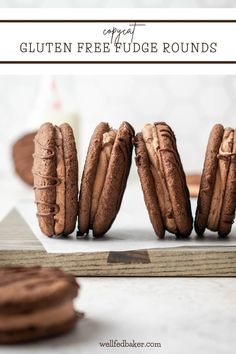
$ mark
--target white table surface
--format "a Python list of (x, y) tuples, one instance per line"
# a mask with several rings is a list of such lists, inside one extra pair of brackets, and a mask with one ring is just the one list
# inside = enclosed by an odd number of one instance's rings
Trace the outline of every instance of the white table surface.
[[(138, 352), (143, 353), (150, 352), (171, 353), (169, 354), (181, 353), (222, 354), (235, 353), (236, 341), (235, 329), (236, 325), (236, 282), (234, 278), (83, 278), (79, 280), (81, 284), (81, 291), (75, 305), (78, 310), (85, 312), (85, 318), (81, 320), (74, 331), (67, 335), (58, 338), (42, 341), (37, 343), (19, 346), (0, 346), (0, 354), (25, 353), (52, 353), (56, 351), (59, 354), (76, 353), (87, 354), (108, 352), (113, 353)], [(4, 181), (0, 179), (0, 220), (19, 199), (28, 197), (32, 195), (30, 190), (17, 181), (9, 179)], [(162, 349), (100, 348), (99, 343), (111, 339), (145, 342), (161, 342)]]
[[(76, 307), (80, 310), (85, 312), (85, 318), (81, 320), (75, 330), (69, 334), (61, 337), (27, 345), (6, 347), (0, 347), (0, 354), (25, 354), (46, 353), (69, 354), (79, 353), (83, 354), (108, 353), (156, 352), (172, 354), (179, 353), (223, 354), (235, 353), (236, 338), (235, 334), (236, 316), (236, 304), (235, 300), (236, 290), (235, 279), (227, 279), (153, 278), (84, 278), (80, 280), (81, 286), (81, 294), (76, 302)], [(99, 343), (114, 339), (130, 341), (134, 340), (142, 342), (161, 342), (162, 349), (100, 348)]]

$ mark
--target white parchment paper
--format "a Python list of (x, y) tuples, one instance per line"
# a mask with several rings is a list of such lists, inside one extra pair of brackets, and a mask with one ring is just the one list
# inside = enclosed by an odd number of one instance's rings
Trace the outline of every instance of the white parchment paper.
[[(236, 246), (236, 227), (234, 226), (229, 237), (223, 240), (219, 239), (215, 233), (207, 232), (204, 238), (198, 238), (193, 231), (189, 240), (176, 240), (175, 236), (167, 234), (164, 240), (157, 239), (150, 222), (148, 216), (143, 200), (142, 193), (139, 189), (139, 186), (131, 186), (127, 190), (122, 205), (121, 209), (112, 227), (105, 237), (98, 239), (93, 239), (91, 236), (83, 239), (76, 239), (76, 232), (66, 238), (48, 238), (42, 234), (38, 226), (34, 202), (29, 200), (20, 202), (17, 206), (18, 210), (48, 253), (63, 253), (86, 252), (119, 251), (158, 248), (164, 248), (190, 246)], [(193, 214), (195, 214), (196, 200), (192, 199), (192, 208)]]

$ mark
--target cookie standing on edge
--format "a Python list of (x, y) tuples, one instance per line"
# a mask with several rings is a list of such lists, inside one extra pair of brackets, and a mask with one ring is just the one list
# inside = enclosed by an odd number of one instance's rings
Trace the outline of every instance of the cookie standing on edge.
[(54, 126), (50, 123), (45, 123), (40, 128), (35, 138), (35, 148), (33, 168), (35, 197), (35, 202), (37, 206), (37, 215), (41, 230), (45, 235), (50, 236), (63, 234), (67, 235), (74, 231), (76, 222), (78, 207), (78, 166), (76, 145), (72, 129), (66, 122), (59, 127)]
[(65, 273), (58, 268), (24, 267), (7, 267), (0, 269), (0, 344), (7, 344), (25, 342), (31, 341), (62, 334), (70, 330), (75, 324), (78, 318), (73, 306), (73, 299), (77, 296), (79, 287), (73, 275)]
[(169, 126), (166, 123), (160, 122), (152, 124), (146, 124), (142, 130), (142, 132), (137, 134), (135, 138), (136, 163), (146, 204), (151, 222), (156, 233), (159, 238), (163, 238), (166, 230), (179, 236), (188, 237), (192, 230), (192, 218), (190, 200), (185, 176), (180, 158), (177, 149), (175, 135)]
[(195, 229), (198, 235), (202, 235), (207, 227), (210, 231), (217, 231), (220, 236), (225, 237), (230, 233), (232, 225), (234, 221), (236, 204), (236, 130), (229, 128), (225, 128), (220, 124), (216, 124), (210, 133), (201, 180), (196, 213), (195, 224)]
[(134, 131), (129, 123), (123, 122), (118, 130), (110, 128), (108, 124), (102, 122), (96, 128), (91, 138), (82, 177), (79, 201), (79, 230), (78, 235), (88, 234), (90, 228), (93, 232), (93, 237), (103, 236), (111, 226), (119, 210), (130, 169), (132, 154), (132, 140), (134, 136)]

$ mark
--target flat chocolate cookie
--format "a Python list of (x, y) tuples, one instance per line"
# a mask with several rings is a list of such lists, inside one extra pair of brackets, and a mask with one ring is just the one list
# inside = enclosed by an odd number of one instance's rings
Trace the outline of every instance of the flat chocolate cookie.
[(136, 163), (146, 204), (151, 222), (158, 237), (163, 238), (166, 230), (179, 236), (186, 237), (190, 235), (192, 228), (192, 220), (190, 200), (185, 176), (180, 158), (177, 149), (175, 135), (169, 126), (166, 123), (160, 122), (152, 124), (146, 124), (141, 132), (136, 135), (135, 141)]
[(18, 139), (14, 144), (12, 148), (12, 156), (14, 164), (15, 170), (18, 175), (23, 181), (29, 185), (33, 185), (33, 178), (32, 171), (33, 161), (34, 143), (33, 141), (36, 134), (36, 132), (32, 132), (32, 133), (27, 134)]
[(104, 235), (111, 226), (119, 210), (130, 169), (132, 154), (132, 140), (134, 136), (134, 131), (129, 123), (123, 122), (118, 130), (113, 129), (106, 123), (100, 123), (96, 128), (91, 138), (89, 146), (81, 183), (79, 202), (79, 230), (78, 235), (88, 234), (90, 229), (93, 231), (93, 236), (98, 237)]
[(30, 341), (57, 335), (64, 333), (71, 329), (75, 324), (77, 320), (77, 315), (73, 306), (73, 300), (77, 295), (79, 287), (74, 277), (61, 271), (60, 269), (56, 268), (26, 267), (7, 267), (0, 269), (0, 343), (17, 343)]
[(66, 235), (72, 233), (75, 227), (78, 209), (78, 166), (76, 145), (72, 129), (66, 122), (59, 127), (54, 126), (50, 123), (45, 123), (40, 128), (35, 138), (35, 146), (33, 170), (34, 179), (35, 199), (37, 207), (37, 214), (41, 230), (45, 235), (50, 236), (63, 234)]
[(198, 235), (202, 235), (206, 228), (212, 231), (218, 232), (219, 236), (225, 237), (230, 233), (232, 225), (234, 221), (236, 204), (236, 131), (231, 128), (225, 128), (220, 124), (216, 124), (211, 131), (208, 142), (203, 170), (201, 180), (195, 220), (195, 229)]

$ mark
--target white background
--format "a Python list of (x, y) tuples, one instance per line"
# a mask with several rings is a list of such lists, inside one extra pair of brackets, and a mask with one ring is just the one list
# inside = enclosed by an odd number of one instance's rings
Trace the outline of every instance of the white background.
[[(135, 75), (129, 76), (120, 75), (112, 76), (84, 76), (54, 76), (63, 108), (67, 112), (76, 112), (79, 116), (79, 132), (74, 133), (79, 136), (79, 150), (81, 159), (80, 172), (82, 171), (82, 164), (84, 160), (90, 137), (96, 125), (101, 121), (107, 121), (114, 127), (118, 127), (123, 120), (128, 120), (138, 132), (146, 122), (165, 120), (170, 124), (176, 133), (178, 146), (182, 159), (184, 167), (187, 172), (200, 172), (202, 168), (208, 136), (213, 124), (220, 122), (226, 126), (235, 126), (236, 108), (236, 76), (230, 76), (139, 76)], [(50, 120), (50, 103), (51, 98), (50, 87), (51, 77), (45, 76), (21, 76), (0, 76), (0, 92), (1, 96), (0, 107), (0, 150), (5, 158), (1, 160), (0, 171), (0, 176), (7, 176), (11, 170), (11, 145), (21, 135), (38, 127), (38, 125), (46, 120)], [(132, 176), (134, 180), (138, 180), (137, 174), (133, 165), (134, 170)]]
[(144, 8), (151, 7), (149, 8), (162, 7), (170, 8), (179, 7), (206, 7), (220, 8), (223, 7), (236, 7), (235, 0), (1, 0), (0, 7), (32, 7), (43, 8), (58, 7), (56, 8), (64, 7), (81, 8), (85, 7), (90, 8), (94, 7), (121, 8), (133, 8), (137, 7)]

